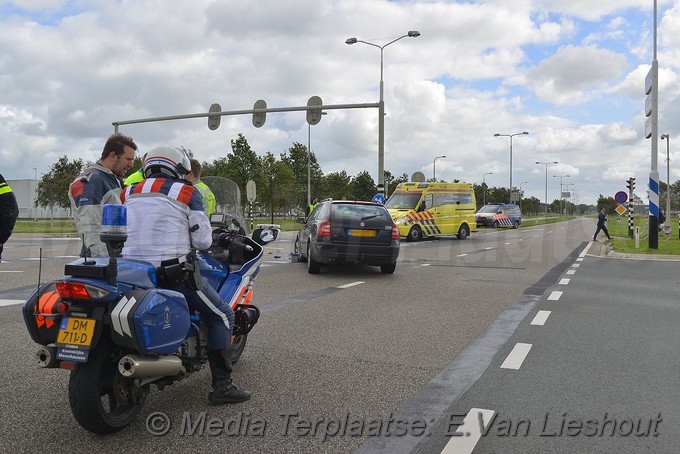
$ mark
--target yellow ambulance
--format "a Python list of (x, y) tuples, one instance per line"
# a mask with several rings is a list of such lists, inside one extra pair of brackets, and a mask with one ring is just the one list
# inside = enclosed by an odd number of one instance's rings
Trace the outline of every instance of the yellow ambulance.
[(466, 239), (471, 232), (476, 230), (477, 225), (475, 216), (476, 208), (475, 194), (471, 184), (462, 182), (448, 183), (407, 182), (400, 183), (385, 204), (400, 232), (400, 236), (405, 237), (410, 241), (419, 241), (425, 237), (434, 237), (448, 235), (457, 235), (459, 239)]

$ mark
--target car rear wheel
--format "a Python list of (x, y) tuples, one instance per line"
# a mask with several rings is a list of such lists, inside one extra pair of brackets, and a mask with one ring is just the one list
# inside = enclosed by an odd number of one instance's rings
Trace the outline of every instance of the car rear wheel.
[(380, 265), (380, 266), (382, 273), (387, 274), (393, 274), (396, 268), (396, 261), (392, 263), (385, 265)]
[(319, 274), (321, 266), (320, 262), (315, 261), (312, 255), (311, 248), (311, 239), (307, 247), (307, 265), (308, 273), (311, 274)]
[(307, 261), (307, 258), (302, 255), (301, 251), (299, 238), (296, 238), (294, 245), (294, 252), (297, 256), (298, 257), (298, 261), (303, 262)]
[(468, 225), (464, 224), (459, 228), (458, 237), (459, 240), (463, 240), (465, 239), (469, 236), (470, 232)]
[(411, 228), (408, 234), (408, 240), (414, 242), (421, 241), (423, 236), (420, 227), (416, 225)]
[(520, 221), (519, 220), (515, 220), (514, 224), (513, 222), (513, 227), (514, 229), (518, 229), (520, 225)]
[(497, 220), (493, 222), (493, 227), (495, 228), (499, 228), (500, 226), (499, 222)]

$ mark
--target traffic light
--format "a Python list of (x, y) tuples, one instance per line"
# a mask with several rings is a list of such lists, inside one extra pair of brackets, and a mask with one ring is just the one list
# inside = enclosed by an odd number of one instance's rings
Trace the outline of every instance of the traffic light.
[(627, 182), (626, 186), (629, 190), (629, 191), (631, 195), (634, 191), (635, 185), (635, 179), (636, 178), (632, 177), (627, 180)]

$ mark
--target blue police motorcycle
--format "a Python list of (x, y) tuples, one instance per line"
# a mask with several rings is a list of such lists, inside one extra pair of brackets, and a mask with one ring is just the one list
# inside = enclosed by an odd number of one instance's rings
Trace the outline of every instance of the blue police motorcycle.
[[(213, 243), (209, 250), (191, 253), (186, 266), (158, 269), (148, 262), (116, 257), (126, 238), (125, 229), (114, 222), (102, 227), (102, 239), (109, 248), (109, 258), (82, 258), (66, 265), (64, 278), (39, 286), (28, 299), (23, 308), (24, 320), (32, 339), (41, 346), (36, 353), (37, 364), (43, 368), (61, 368), (71, 370), (68, 393), (73, 415), (81, 426), (94, 433), (106, 434), (117, 432), (133, 421), (141, 409), (153, 385), (161, 389), (201, 369), (207, 361), (207, 328), (199, 313), (190, 310), (182, 294), (164, 287), (189, 273), (213, 287), (235, 311), (232, 345), (232, 362), (238, 361), (245, 347), (248, 334), (259, 318), (259, 310), (252, 304), (253, 284), (263, 257), (264, 245), (276, 239), (280, 229), (275, 225), (261, 225), (248, 237), (240, 205), (240, 193), (235, 182), (221, 178), (208, 182), (218, 199), (218, 212), (212, 215)], [(124, 206), (105, 206), (105, 219), (111, 219), (124, 210)]]

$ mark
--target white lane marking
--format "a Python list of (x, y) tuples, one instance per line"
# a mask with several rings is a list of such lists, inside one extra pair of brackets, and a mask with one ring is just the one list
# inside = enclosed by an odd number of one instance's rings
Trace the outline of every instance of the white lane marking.
[(0, 273), (22, 273), (25, 271), (21, 270), (0, 270)]
[(517, 343), (513, 349), (500, 367), (502, 368), (518, 370), (522, 364), (532, 347), (532, 344), (521, 343)]
[(579, 263), (575, 263), (571, 265), (574, 268), (579, 268), (580, 266), (580, 264)]
[(581, 258), (585, 257), (585, 256), (592, 245), (594, 243), (590, 242), (589, 242), (581, 253), (579, 254), (579, 258)]
[(451, 436), (450, 440), (441, 452), (441, 454), (471, 454), (482, 436), (482, 431), (486, 429), (491, 422), (496, 411), (485, 409), (471, 408), (463, 420), (463, 424), (458, 427), (455, 433), (463, 434), (460, 436)]
[(21, 304), (25, 302), (24, 300), (10, 300), (0, 299), (0, 307), (16, 305)]
[(576, 271), (577, 270), (573, 270), (574, 269), (570, 270), (567, 270), (566, 273), (568, 275), (574, 275)]
[(548, 311), (540, 310), (536, 315), (530, 324), (532, 325), (543, 326), (547, 320), (551, 312), (552, 311)]
[(423, 264), (419, 265), (422, 267), (426, 267), (432, 265), (428, 263)]
[(580, 262), (584, 260), (582, 259), (584, 258), (580, 257), (575, 260), (578, 262)]
[(67, 255), (64, 255), (60, 256), (55, 256), (55, 258), (78, 258), (81, 256)]
[(546, 299), (549, 301), (558, 301), (562, 295), (564, 293), (561, 291), (553, 291), (549, 297)]
[(559, 285), (568, 285), (570, 281), (570, 279), (568, 278), (564, 278), (560, 280)]
[(503, 244), (507, 245), (510, 245), (512, 243), (509, 242), (507, 242)]
[(483, 249), (487, 250), (491, 250), (495, 248), (493, 247), (487, 247)]
[(365, 283), (365, 281), (357, 281), (355, 282), (354, 282), (338, 286), (337, 288), (340, 289), (344, 289), (348, 288)]
[(457, 255), (457, 257), (463, 257), (468, 255), (470, 254), (465, 253)]

